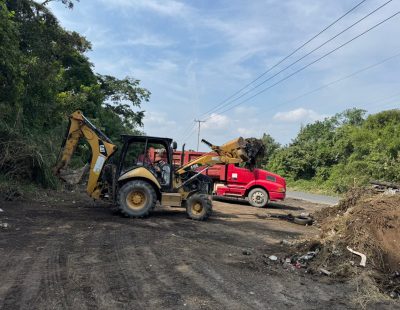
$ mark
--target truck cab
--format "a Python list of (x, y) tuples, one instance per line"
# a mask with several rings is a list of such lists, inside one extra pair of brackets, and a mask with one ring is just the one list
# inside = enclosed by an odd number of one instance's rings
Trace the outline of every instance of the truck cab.
[[(251, 170), (238, 164), (218, 164), (211, 167), (203, 173), (207, 175), (213, 180), (214, 184), (213, 194), (217, 196), (247, 199), (252, 206), (259, 207), (265, 207), (271, 201), (285, 200), (286, 190), (286, 182), (284, 178), (271, 172), (261, 169), (256, 168)], [(184, 164), (188, 161), (205, 154), (202, 152), (187, 151), (182, 155), (182, 151), (175, 151), (173, 154), (173, 160), (176, 165)]]
[(265, 170), (254, 168), (256, 169), (251, 170), (231, 164), (230, 164), (223, 168), (221, 167), (225, 175), (221, 175), (218, 182), (216, 182), (214, 186), (216, 196), (247, 198), (250, 204), (256, 207), (265, 207), (268, 203), (270, 201), (284, 200), (286, 192), (286, 180), (278, 175)]

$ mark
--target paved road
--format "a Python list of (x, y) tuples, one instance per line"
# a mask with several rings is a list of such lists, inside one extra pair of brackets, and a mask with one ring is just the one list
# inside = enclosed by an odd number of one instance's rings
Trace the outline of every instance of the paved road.
[(299, 199), (315, 203), (333, 205), (338, 203), (340, 199), (339, 197), (330, 196), (313, 194), (303, 192), (293, 191), (287, 191), (286, 193), (286, 197), (289, 198)]

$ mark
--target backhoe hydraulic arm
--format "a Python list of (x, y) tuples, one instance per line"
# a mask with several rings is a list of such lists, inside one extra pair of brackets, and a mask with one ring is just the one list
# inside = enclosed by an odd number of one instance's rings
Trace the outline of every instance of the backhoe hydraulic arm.
[(100, 198), (101, 192), (101, 185), (99, 182), (99, 178), (105, 163), (108, 158), (115, 152), (117, 148), (107, 136), (97, 128), (79, 111), (76, 111), (69, 116), (69, 125), (63, 142), (61, 148), (54, 171), (57, 176), (60, 176), (62, 172), (68, 165), (81, 137), (85, 138), (91, 147), (92, 155), (90, 164), (89, 177), (87, 187), (87, 192), (91, 197), (96, 199)]

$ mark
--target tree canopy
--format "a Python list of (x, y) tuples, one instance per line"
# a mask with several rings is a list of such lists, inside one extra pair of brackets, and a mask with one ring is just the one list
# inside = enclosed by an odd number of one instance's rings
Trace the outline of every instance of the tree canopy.
[[(105, 133), (112, 139), (118, 140), (121, 133), (139, 133), (144, 115), (141, 104), (149, 100), (150, 92), (140, 86), (140, 81), (131, 77), (121, 78), (95, 73), (86, 53), (91, 49), (91, 44), (86, 38), (75, 32), (64, 29), (46, 5), (49, 1), (40, 2), (29, 0), (0, 0), (0, 170), (0, 174), (35, 181), (48, 186), (55, 182), (51, 178), (50, 167), (54, 163), (68, 116), (74, 110), (80, 109), (97, 124), (101, 126)], [(69, 8), (73, 7), (75, 1), (58, 0)]]
[(321, 121), (317, 121), (302, 128), (297, 136), (290, 144), (275, 151), (267, 164), (267, 168), (292, 180), (307, 180), (337, 192), (344, 192), (351, 186), (355, 184), (364, 184), (373, 179), (396, 182), (400, 182), (400, 110), (390, 110), (366, 116), (364, 110), (356, 109), (350, 109)]

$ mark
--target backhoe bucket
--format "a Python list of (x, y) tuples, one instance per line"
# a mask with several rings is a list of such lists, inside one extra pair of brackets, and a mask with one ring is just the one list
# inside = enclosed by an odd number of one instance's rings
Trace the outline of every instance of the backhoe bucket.
[(85, 174), (89, 171), (89, 164), (86, 164), (84, 167), (76, 169), (60, 169), (58, 175), (59, 178), (64, 181), (68, 184), (71, 185), (75, 185), (79, 183), (82, 179)]

